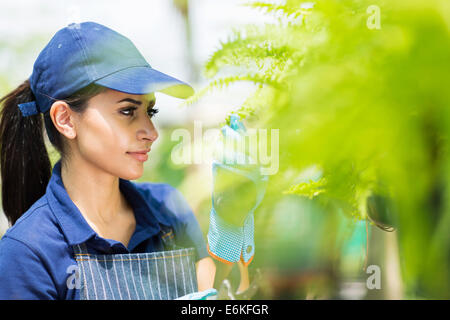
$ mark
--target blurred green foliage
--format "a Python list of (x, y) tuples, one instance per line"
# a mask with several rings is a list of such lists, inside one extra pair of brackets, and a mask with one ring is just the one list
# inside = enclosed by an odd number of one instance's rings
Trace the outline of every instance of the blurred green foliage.
[[(374, 195), (387, 199), (389, 218), (397, 226), (401, 267), (406, 298), (450, 298), (450, 165), (448, 149), (450, 123), (448, 79), (450, 74), (450, 3), (445, 0), (378, 1), (334, 0), (316, 1), (313, 7), (298, 0), (287, 0), (281, 3), (255, 1), (246, 4), (267, 14), (277, 16), (277, 23), (247, 26), (233, 30), (228, 40), (224, 41), (205, 64), (204, 75), (213, 78), (221, 70), (234, 70), (226, 76), (217, 77), (185, 103), (189, 105), (210, 92), (240, 81), (255, 82), (255, 91), (236, 112), (247, 119), (249, 126), (280, 129), (280, 170), (270, 180), (266, 198), (259, 214), (261, 225), (270, 225), (264, 230), (271, 230), (278, 224), (270, 222), (278, 216), (280, 220), (291, 210), (300, 216), (306, 214), (304, 209), (274, 210), (281, 201), (283, 192), (309, 198), (320, 208), (322, 223), (311, 224), (314, 231), (308, 240), (317, 242), (325, 237), (333, 242), (339, 239), (336, 225), (326, 222), (339, 212), (354, 220), (367, 219), (367, 199)], [(302, 172), (314, 165), (321, 173), (314, 179), (302, 179)], [(279, 235), (300, 232), (290, 229), (287, 222), (271, 239), (281, 241)], [(301, 220), (291, 225), (302, 226)], [(304, 257), (307, 266), (311, 258)], [(327, 233), (321, 232), (322, 228), (329, 229)], [(336, 237), (328, 232), (334, 229)]]

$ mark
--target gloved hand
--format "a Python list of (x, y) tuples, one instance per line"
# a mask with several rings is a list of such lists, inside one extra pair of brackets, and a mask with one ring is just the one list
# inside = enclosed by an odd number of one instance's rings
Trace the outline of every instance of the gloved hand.
[(246, 267), (251, 261), (255, 253), (254, 232), (254, 212), (262, 200), (266, 189), (267, 176), (261, 174), (259, 165), (255, 163), (246, 150), (238, 147), (239, 143), (245, 144), (246, 129), (237, 115), (230, 115), (230, 125), (223, 126), (222, 133), (224, 140), (220, 145), (222, 153), (212, 163), (213, 177), (212, 206), (210, 213), (210, 223), (208, 235), (208, 251), (212, 257), (227, 264), (232, 264), (241, 260)]

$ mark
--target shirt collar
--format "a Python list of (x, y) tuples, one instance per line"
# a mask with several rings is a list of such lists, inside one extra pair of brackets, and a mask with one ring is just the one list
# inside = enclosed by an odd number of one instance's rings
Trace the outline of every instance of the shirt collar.
[[(61, 177), (61, 160), (58, 160), (52, 171), (52, 175), (46, 189), (49, 205), (57, 219), (60, 225), (62, 230), (70, 245), (80, 244), (97, 235), (84, 218), (78, 208), (73, 202), (69, 196), (66, 190)], [(158, 233), (161, 229), (159, 224), (171, 226), (169, 218), (159, 212), (156, 200), (151, 197), (146, 200), (137, 189), (135, 184), (128, 180), (119, 178), (119, 188), (129, 203), (134, 212), (136, 220), (136, 228), (128, 246), (131, 250), (144, 239), (152, 236)]]

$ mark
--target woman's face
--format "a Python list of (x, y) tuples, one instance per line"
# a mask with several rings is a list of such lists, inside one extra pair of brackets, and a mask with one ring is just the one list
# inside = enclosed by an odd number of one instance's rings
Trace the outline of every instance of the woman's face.
[[(154, 107), (155, 97), (153, 93), (146, 95), (134, 95), (112, 90), (107, 90), (90, 99), (86, 111), (76, 118), (76, 135), (75, 144), (80, 156), (85, 160), (107, 172), (122, 179), (133, 180), (143, 176), (143, 167), (147, 153), (158, 136), (157, 132), (152, 122), (151, 117), (155, 111)], [(136, 152), (144, 152), (138, 156)]]

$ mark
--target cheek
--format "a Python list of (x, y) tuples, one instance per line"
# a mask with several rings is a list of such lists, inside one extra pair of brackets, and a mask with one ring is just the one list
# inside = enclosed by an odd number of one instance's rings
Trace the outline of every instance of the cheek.
[(109, 126), (104, 123), (100, 122), (91, 123), (87, 122), (79, 131), (78, 138), (79, 136), (79, 142), (80, 152), (85, 156), (91, 158), (93, 157), (106, 158), (110, 157), (114, 158), (121, 150), (123, 142), (123, 135), (116, 130), (114, 130)]
[(89, 162), (94, 164), (103, 170), (113, 175), (118, 176), (124, 179), (133, 180), (139, 178), (143, 173), (143, 166), (126, 154), (130, 147), (131, 135), (129, 131), (116, 126), (114, 127), (103, 122), (96, 121), (95, 125), (87, 123), (81, 129), (78, 138), (78, 144), (81, 156)]

